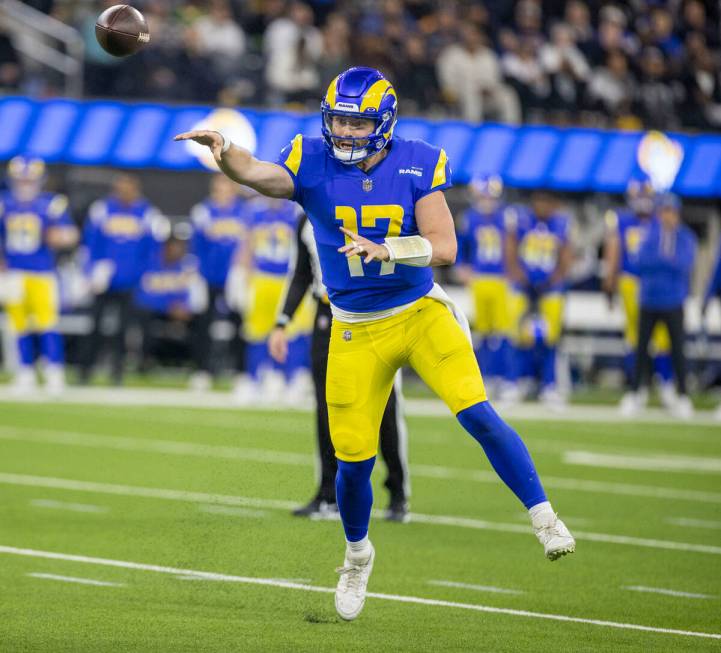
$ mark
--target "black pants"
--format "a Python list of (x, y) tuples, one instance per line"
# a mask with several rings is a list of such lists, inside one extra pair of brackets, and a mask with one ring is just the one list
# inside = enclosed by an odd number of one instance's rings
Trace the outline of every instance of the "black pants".
[(675, 377), (678, 394), (686, 395), (686, 365), (684, 349), (685, 336), (684, 327), (684, 311), (683, 306), (671, 309), (653, 309), (641, 307), (639, 323), (639, 336), (636, 357), (636, 365), (633, 384), (633, 388), (636, 392), (641, 385), (645, 385), (650, 375), (651, 359), (648, 349), (652, 333), (656, 324), (660, 322), (666, 325), (670, 336), (672, 364)]
[[(330, 307), (319, 301), (314, 324), (311, 348), (312, 372), (317, 404), (316, 412), (318, 448), (321, 470), (320, 486), (318, 490), (318, 498), (335, 503), (335, 480), (337, 469), (337, 462), (330, 435), (326, 390), (327, 367), (332, 317)], [(380, 429), (380, 449), (388, 471), (385, 486), (389, 491), (392, 502), (406, 500), (406, 473), (407, 465), (405, 443), (401, 446), (401, 429), (405, 430), (404, 417), (399, 411), (397, 394), (393, 388), (384, 413)]]
[(233, 333), (229, 343), (229, 357), (236, 372), (242, 372), (245, 368), (245, 341), (242, 336), (242, 317), (237, 313), (230, 310), (225, 301), (224, 288), (209, 287), (208, 305), (206, 311), (198, 315), (193, 324), (193, 357), (197, 369), (206, 372), (213, 374), (217, 371), (213, 362), (213, 342), (211, 330), (213, 322), (220, 319), (229, 321), (232, 325)]
[[(133, 316), (132, 290), (110, 290), (95, 297), (91, 312), (92, 330), (89, 336), (85, 340), (80, 359), (82, 381), (88, 382), (93, 367), (97, 362), (106, 339), (108, 343), (111, 357), (111, 375), (114, 382), (121, 383), (123, 374), (125, 351), (125, 339), (127, 330)], [(112, 328), (108, 331), (105, 327), (106, 321)]]

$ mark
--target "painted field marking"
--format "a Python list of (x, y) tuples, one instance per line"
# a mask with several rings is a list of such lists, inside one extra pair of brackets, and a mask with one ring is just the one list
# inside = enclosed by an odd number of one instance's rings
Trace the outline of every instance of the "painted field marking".
[(666, 523), (677, 526), (717, 530), (721, 530), (721, 521), (706, 520), (690, 518), (677, 517), (679, 518), (668, 518), (664, 520)]
[[(102, 483), (46, 477), (0, 473), (0, 484), (53, 488), (75, 491), (139, 497), (207, 504), (213, 504), (272, 509), (287, 511), (298, 506), (298, 502), (197, 492)], [(721, 555), (721, 547), (716, 546), (582, 531), (574, 531), (575, 539), (640, 547)], [(492, 522), (475, 518), (467, 517), (411, 513), (411, 522), (434, 525), (447, 526), (531, 535), (530, 525), (523, 526), (519, 524)], [(382, 519), (385, 513), (381, 510), (373, 510), (373, 516)]]
[[(297, 466), (315, 466), (315, 457), (309, 454), (252, 448), (243, 448), (221, 445), (212, 445), (184, 442), (92, 434), (42, 429), (26, 429), (14, 427), (0, 427), (0, 439), (48, 443), (60, 445), (190, 456), (195, 456)], [(546, 488), (628, 496), (685, 500), (712, 503), (721, 503), (721, 493), (704, 491), (588, 480), (560, 477), (544, 476), (543, 483)], [(500, 485), (501, 482), (495, 472), (488, 471), (418, 464), (414, 464), (410, 466), (412, 475), (436, 479), (460, 480)]]
[(623, 586), (622, 589), (639, 592), (649, 593), (653, 593), (670, 596), (677, 597), (697, 599), (711, 599), (716, 598), (715, 596), (698, 593), (693, 593), (668, 589), (648, 587), (646, 586)]
[(584, 451), (565, 451), (562, 456), (563, 462), (567, 464), (619, 469), (626, 469), (642, 471), (653, 471), (676, 472), (708, 474), (721, 474), (721, 458), (695, 457), (664, 455), (666, 456), (644, 455), (635, 456)]
[(125, 584), (82, 578), (60, 575), (45, 573), (28, 573), (27, 576), (36, 578), (66, 582), (93, 586), (114, 587), (125, 587)]
[(102, 506), (90, 504), (73, 503), (48, 499), (35, 499), (30, 501), (31, 506), (42, 508), (63, 510), (86, 513), (105, 513), (109, 512), (109, 508)]
[[(200, 581), (223, 582), (232, 582), (229, 578), (225, 578), (220, 575), (215, 578), (208, 578), (203, 575), (194, 575), (185, 573), (187, 574), (174, 576), (176, 579), (184, 581)], [(271, 578), (267, 580), (284, 583), (297, 583), (306, 584), (311, 582), (311, 579), (303, 578)]]
[(517, 595), (526, 594), (523, 591), (503, 588), (492, 586), (481, 585), (450, 581), (442, 580), (431, 580), (426, 583), (430, 585), (466, 589), (482, 592), (494, 593), (512, 595)]
[(206, 505), (201, 504), (199, 507), (199, 511), (204, 513), (225, 515), (243, 517), (250, 517), (261, 518), (266, 517), (268, 513), (263, 510), (256, 510), (245, 508), (210, 504)]
[[(97, 565), (167, 574), (175, 576), (195, 576), (213, 580), (225, 580), (231, 582), (323, 593), (335, 593), (335, 588), (317, 586), (266, 578), (238, 576), (134, 562), (13, 547), (0, 545), (0, 553)], [(721, 640), (721, 633), (700, 632), (594, 619), (505, 608), (440, 600), (411, 596), (369, 592), (366, 597), (388, 601), (419, 605), (460, 609), (512, 616), (582, 624), (603, 627), (691, 637)]]

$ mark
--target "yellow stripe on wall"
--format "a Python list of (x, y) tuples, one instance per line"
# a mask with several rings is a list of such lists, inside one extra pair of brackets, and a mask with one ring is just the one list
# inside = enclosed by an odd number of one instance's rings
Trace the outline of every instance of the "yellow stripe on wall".
[(441, 149), (438, 161), (436, 165), (432, 182), (431, 188), (434, 188), (438, 186), (446, 183), (446, 174), (445, 170), (448, 158), (444, 150)]
[(292, 147), (290, 152), (284, 163), (287, 168), (295, 175), (297, 175), (301, 163), (302, 155), (302, 134), (297, 134), (292, 141)]

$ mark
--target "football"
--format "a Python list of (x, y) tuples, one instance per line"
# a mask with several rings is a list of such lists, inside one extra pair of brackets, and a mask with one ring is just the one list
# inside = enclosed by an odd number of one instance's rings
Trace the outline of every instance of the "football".
[(108, 8), (98, 17), (95, 27), (96, 38), (103, 49), (112, 55), (119, 57), (127, 56), (135, 53), (150, 41), (150, 35), (147, 22), (141, 12), (127, 4), (120, 4)]

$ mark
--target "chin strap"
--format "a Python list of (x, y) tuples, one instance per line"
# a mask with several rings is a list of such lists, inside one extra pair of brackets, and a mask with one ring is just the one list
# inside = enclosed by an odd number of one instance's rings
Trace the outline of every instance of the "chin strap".
[(424, 267), (429, 266), (432, 258), (432, 246), (429, 240), (419, 235), (414, 236), (394, 237), (386, 238), (383, 243), (389, 253), (389, 261), (416, 267)]

